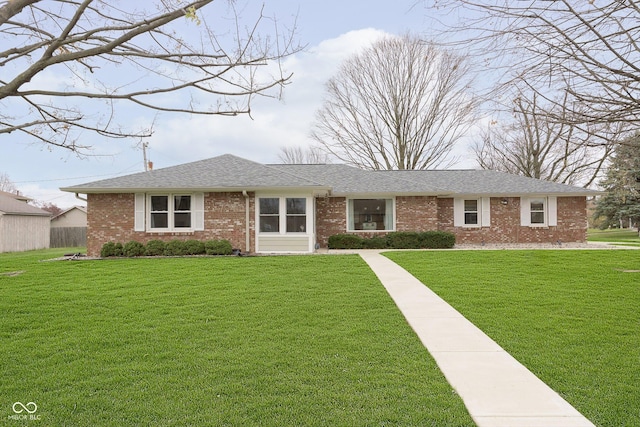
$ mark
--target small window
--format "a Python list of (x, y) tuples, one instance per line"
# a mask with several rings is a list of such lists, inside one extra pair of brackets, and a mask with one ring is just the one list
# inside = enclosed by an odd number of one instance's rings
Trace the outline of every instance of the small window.
[(259, 227), (260, 232), (279, 232), (279, 205), (280, 201), (279, 198), (259, 198), (259, 210), (260, 214), (259, 221), (260, 222)]
[(286, 198), (286, 229), (287, 233), (304, 233), (306, 230), (306, 198)]
[(479, 217), (478, 212), (478, 208), (479, 204), (477, 199), (472, 200), (464, 200), (464, 225), (479, 225), (478, 219)]
[(530, 203), (531, 224), (536, 224), (538, 225), (545, 224), (545, 199), (532, 199)]

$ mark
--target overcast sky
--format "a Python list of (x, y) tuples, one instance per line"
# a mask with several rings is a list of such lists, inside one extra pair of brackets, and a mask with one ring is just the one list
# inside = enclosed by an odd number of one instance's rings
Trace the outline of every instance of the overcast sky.
[[(285, 69), (293, 74), (292, 83), (286, 87), (282, 101), (270, 99), (258, 99), (252, 107), (252, 117), (192, 117), (185, 115), (162, 116), (156, 123), (154, 136), (148, 139), (149, 147), (148, 155), (155, 169), (229, 153), (262, 163), (277, 163), (280, 147), (310, 144), (309, 134), (315, 112), (321, 104), (324, 93), (324, 84), (336, 71), (341, 62), (351, 54), (385, 34), (424, 33), (429, 30), (430, 20), (421, 6), (414, 7), (415, 0), (399, 0), (392, 2), (385, 0), (326, 0), (321, 2), (305, 0), (265, 0), (265, 13), (288, 23), (297, 14), (298, 39), (307, 49), (285, 60)], [(142, 152), (133, 141), (99, 141), (96, 145), (89, 134), (85, 143), (94, 146), (94, 156), (80, 158), (64, 150), (51, 148), (37, 143), (27, 144), (14, 135), (0, 136), (0, 173), (5, 172), (22, 193), (40, 201), (53, 203), (63, 208), (82, 203), (71, 194), (60, 192), (58, 188), (136, 172), (144, 171)], [(458, 147), (457, 154), (462, 157), (455, 168), (471, 168), (476, 167), (466, 147)], [(148, 116), (137, 119), (152, 121), (155, 114), (150, 111)]]

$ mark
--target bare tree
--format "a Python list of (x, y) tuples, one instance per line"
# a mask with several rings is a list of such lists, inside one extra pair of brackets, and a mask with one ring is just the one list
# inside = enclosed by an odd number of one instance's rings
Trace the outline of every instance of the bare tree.
[(329, 155), (319, 147), (315, 146), (310, 146), (305, 148), (300, 146), (293, 147), (281, 147), (281, 151), (278, 156), (280, 161), (284, 164), (325, 164), (330, 163)]
[[(571, 122), (587, 131), (590, 124), (615, 124), (614, 128), (603, 134), (603, 127), (593, 137), (601, 137), (603, 145), (609, 142), (621, 124), (629, 124), (632, 132), (640, 123), (640, 27), (640, 2), (635, 0), (617, 0), (585, 1), (565, 0), (545, 1), (527, 0), (514, 2), (486, 0), (432, 0), (424, 2), (432, 8), (433, 13), (446, 13), (449, 20), (455, 15), (461, 18), (449, 28), (454, 39), (462, 42), (467, 50), (471, 44), (475, 47), (474, 51), (484, 60), (483, 67), (504, 72), (496, 87), (502, 91), (510, 89), (514, 80), (527, 82), (529, 87), (549, 102), (557, 102), (564, 97), (557, 97), (558, 92), (566, 92), (569, 98), (564, 105), (571, 109)], [(495, 99), (501, 92), (492, 91), (492, 95)], [(466, 34), (461, 41), (460, 34)]]
[(569, 96), (565, 93), (564, 97), (547, 110), (540, 103), (539, 95), (531, 91), (521, 94), (513, 100), (513, 119), (503, 124), (492, 123), (482, 136), (482, 141), (474, 147), (478, 164), (484, 169), (498, 170), (515, 174), (562, 183), (589, 186), (598, 178), (613, 148), (613, 143), (603, 145), (599, 141), (593, 142), (596, 131), (584, 132), (573, 125), (567, 116), (571, 114), (567, 105)]
[(469, 90), (471, 81), (465, 60), (461, 57), (437, 48), (431, 43), (410, 35), (401, 37), (389, 37), (381, 39), (369, 48), (345, 61), (337, 73), (327, 84), (326, 100), (317, 114), (312, 136), (328, 152), (344, 162), (366, 169), (422, 169), (452, 164), (448, 156), (455, 144), (473, 124), (476, 100)]
[(17, 188), (14, 183), (6, 173), (0, 173), (0, 191), (1, 191), (14, 194), (17, 193)]
[[(205, 0), (192, 1), (162, 0), (151, 2), (91, 0), (0, 0), (0, 37), (4, 46), (0, 52), (0, 65), (3, 71), (0, 81), (0, 134), (19, 133), (25, 138), (76, 151), (87, 148), (78, 138), (87, 131), (114, 138), (151, 136), (151, 127), (138, 130), (129, 129), (118, 122), (119, 114), (131, 117), (131, 108), (141, 108), (145, 111), (210, 115), (233, 115), (251, 113), (251, 99), (257, 95), (279, 96), (278, 89), (290, 79), (278, 65), (280, 60), (299, 49), (291, 43), (293, 32), (280, 33), (276, 21), (268, 19), (261, 12), (249, 27), (244, 27), (235, 11), (233, 1), (222, 3)], [(231, 13), (231, 20), (224, 22), (223, 13)], [(266, 27), (272, 37), (260, 37)]]

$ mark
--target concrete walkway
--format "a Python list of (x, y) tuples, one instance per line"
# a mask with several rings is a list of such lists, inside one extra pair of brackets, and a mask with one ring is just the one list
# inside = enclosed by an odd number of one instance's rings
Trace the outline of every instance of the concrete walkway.
[(461, 397), (473, 419), (479, 427), (595, 427), (592, 423), (485, 334), (408, 272), (376, 251), (359, 251), (360, 255), (376, 274), (424, 345), (433, 357), (449, 382)]

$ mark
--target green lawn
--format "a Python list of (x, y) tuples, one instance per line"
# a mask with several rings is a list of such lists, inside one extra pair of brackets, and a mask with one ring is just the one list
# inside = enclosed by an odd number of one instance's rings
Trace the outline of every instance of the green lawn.
[(637, 230), (621, 229), (602, 230), (596, 229), (589, 229), (588, 231), (587, 240), (594, 242), (612, 242), (624, 246), (640, 246), (640, 238)]
[[(58, 426), (201, 426), (474, 426), (465, 408), (366, 264), (357, 256), (322, 256), (142, 259), (40, 262), (42, 258), (59, 256), (65, 249), (14, 254), (0, 254), (0, 417), (7, 425)], [(36, 402), (39, 421), (16, 421), (11, 419), (13, 402)]]
[(640, 271), (640, 251), (508, 251), (405, 252), (387, 253), (388, 257), (402, 265), (446, 300), (554, 389), (598, 426), (625, 427), (640, 426)]

